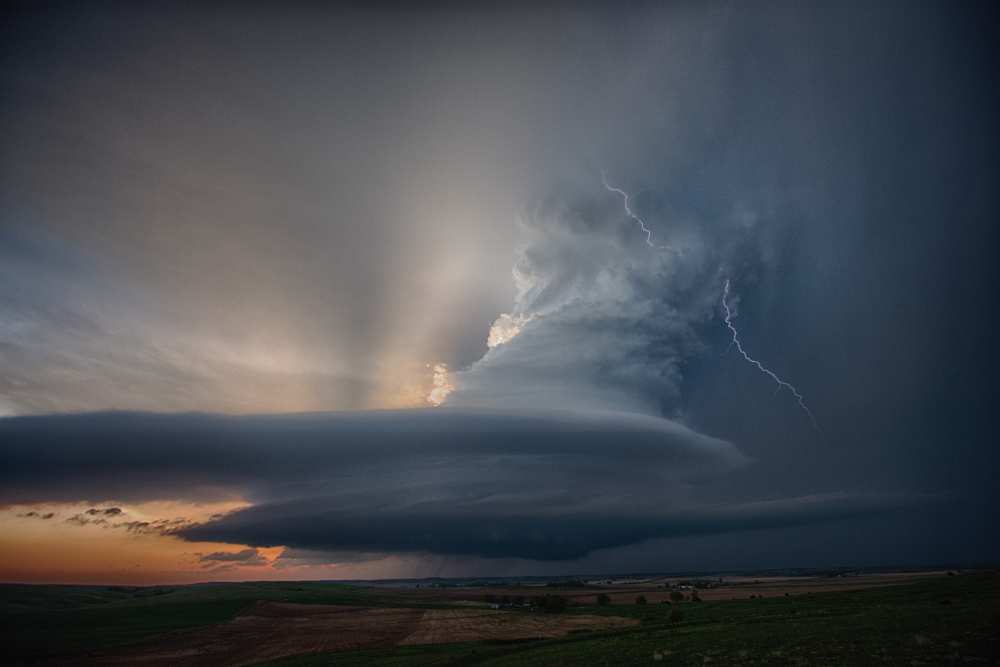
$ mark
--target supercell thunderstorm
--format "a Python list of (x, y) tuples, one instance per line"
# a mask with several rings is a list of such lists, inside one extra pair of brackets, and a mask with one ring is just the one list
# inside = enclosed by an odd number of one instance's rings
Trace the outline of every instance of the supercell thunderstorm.
[[(443, 364), (434, 365), (433, 387), (427, 401), (434, 405), (625, 410), (650, 414), (676, 413), (683, 362), (702, 348), (696, 330), (700, 321), (718, 317), (718, 279), (746, 258), (738, 259), (739, 245), (732, 240), (747, 231), (738, 224), (702, 222), (693, 232), (672, 224), (665, 242), (654, 238), (653, 229), (635, 209), (628, 191), (611, 184), (603, 170), (600, 179), (605, 190), (620, 197), (626, 217), (638, 226), (645, 246), (658, 252), (637, 253), (632, 243), (616, 233), (612, 216), (595, 204), (551, 206), (521, 222), (527, 239), (512, 272), (517, 291), (513, 312), (500, 314), (489, 330), (486, 355), (466, 368), (451, 374)], [(747, 353), (735, 325), (730, 299), (730, 277), (725, 277), (721, 302), (724, 322), (742, 359), (790, 393), (818, 433), (818, 422), (799, 389)]]

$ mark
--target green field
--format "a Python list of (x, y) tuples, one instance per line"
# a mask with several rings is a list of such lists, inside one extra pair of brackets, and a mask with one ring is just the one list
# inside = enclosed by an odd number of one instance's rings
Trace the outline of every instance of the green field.
[[(999, 664), (1000, 656), (1000, 575), (980, 573), (930, 579), (916, 583), (849, 592), (821, 593), (762, 599), (658, 605), (574, 606), (569, 613), (607, 614), (636, 617), (642, 624), (623, 631), (578, 634), (555, 640), (444, 644), (300, 656), (269, 663), (286, 667), (313, 665), (458, 665), (649, 664), (682, 665), (731, 664), (806, 665), (927, 664)], [(133, 642), (160, 632), (226, 621), (257, 600), (267, 600), (375, 606), (414, 604), (414, 597), (400, 598), (393, 591), (314, 583), (256, 583), (134, 589), (116, 587), (0, 586), (0, 622), (5, 654), (15, 662), (83, 652)], [(681, 619), (670, 619), (674, 610), (681, 610)]]

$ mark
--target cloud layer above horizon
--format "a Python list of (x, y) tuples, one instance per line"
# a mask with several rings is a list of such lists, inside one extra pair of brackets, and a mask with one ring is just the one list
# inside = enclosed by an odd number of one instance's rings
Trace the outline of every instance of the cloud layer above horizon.
[[(74, 502), (243, 499), (251, 506), (197, 524), (172, 527), (169, 533), (186, 540), (345, 553), (378, 554), (395, 553), (540, 560), (573, 560), (597, 550), (626, 546), (651, 539), (803, 524), (883, 511), (912, 503), (902, 498), (837, 495), (707, 505), (691, 496), (690, 487), (748, 464), (747, 458), (729, 443), (698, 434), (668, 420), (623, 413), (511, 412), (444, 409), (417, 411), (250, 416), (113, 413), (8, 418), (0, 421), (0, 438), (4, 443), (0, 501), (4, 505), (46, 502)], [(88, 510), (94, 515), (123, 512), (115, 508)]]

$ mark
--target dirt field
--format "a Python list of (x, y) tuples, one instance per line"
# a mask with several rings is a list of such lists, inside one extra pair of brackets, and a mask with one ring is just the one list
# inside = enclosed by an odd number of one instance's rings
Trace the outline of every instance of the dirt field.
[(581, 615), (550, 615), (539, 613), (508, 613), (489, 610), (461, 609), (426, 610), (416, 629), (399, 644), (429, 644), (478, 640), (490, 640), (520, 638), (553, 638), (563, 636), (574, 630), (591, 629), (616, 629), (636, 624), (636, 620), (617, 617), (604, 617)]
[(196, 630), (170, 633), (130, 648), (107, 654), (91, 656), (84, 664), (195, 665), (243, 665), (295, 654), (356, 649), (397, 644), (416, 629), (424, 613), (418, 609), (340, 607), (321, 605), (261, 602), (229, 622)]
[(243, 665), (294, 655), (378, 647), (480, 640), (560, 637), (578, 629), (614, 629), (637, 623), (631, 619), (596, 616), (570, 616), (507, 612), (484, 609), (439, 609), (373, 608), (268, 602), (261, 602), (229, 622), (197, 630), (171, 633), (128, 649), (90, 656), (71, 664), (134, 665)]

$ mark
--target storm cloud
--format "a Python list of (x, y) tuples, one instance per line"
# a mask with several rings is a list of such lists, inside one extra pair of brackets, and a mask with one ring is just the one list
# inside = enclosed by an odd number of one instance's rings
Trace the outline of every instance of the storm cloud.
[[(998, 231), (1000, 227), (996, 6), (984, 3), (641, 3), (493, 7), (446, 4), (410, 11), (301, 5), (234, 10), (175, 5), (21, 6), (0, 22), (0, 416), (0, 461), (0, 504), (80, 502), (83, 509), (151, 500), (246, 501), (251, 507), (192, 526), (178, 518), (121, 522), (121, 530), (293, 547), (285, 564), (415, 553), (552, 560), (613, 551), (595, 570), (705, 563), (787, 565), (856, 558), (870, 563), (996, 560), (998, 545), (994, 392)], [(802, 390), (824, 431), (817, 436), (795, 402), (733, 351), (718, 308), (726, 278), (746, 350)], [(653, 240), (678, 252), (657, 252), (601, 180), (602, 170), (649, 225)], [(372, 412), (425, 405), (447, 393), (443, 411)], [(27, 527), (84, 530), (59, 521), (34, 521)]]
[[(839, 495), (708, 505), (692, 496), (691, 489), (750, 463), (732, 444), (699, 434), (668, 420), (627, 413), (517, 412), (445, 409), (419, 411), (265, 416), (172, 415), (124, 413), (6, 418), (0, 422), (3, 447), (0, 501), (10, 503), (62, 500), (195, 498), (238, 497), (253, 502), (250, 507), (197, 524), (171, 523), (160, 531), (190, 540), (354, 553), (399, 553), (546, 560), (575, 560), (595, 550), (630, 545), (651, 539), (796, 525), (879, 512), (912, 504), (912, 499)], [(87, 521), (121, 512), (120, 508), (95, 508), (79, 516)]]
[(118, 413), (7, 418), (0, 421), (1, 503), (114, 499), (137, 501), (176, 498), (214, 498), (241, 495), (253, 501), (323, 494), (332, 489), (347, 498), (360, 493), (359, 509), (378, 496), (404, 503), (434, 497), (435, 489), (464, 490), (470, 498), (501, 497), (512, 479), (544, 496), (587, 490), (630, 494), (630, 489), (711, 475), (739, 466), (748, 460), (732, 444), (700, 434), (668, 420), (629, 414), (552, 412), (540, 413), (445, 409), (354, 413), (243, 416)]
[(656, 247), (650, 247), (645, 234), (628, 218), (618, 195), (596, 187), (594, 193), (569, 202), (552, 197), (521, 217), (519, 249), (512, 276), (517, 291), (512, 312), (502, 314), (493, 325), (491, 346), (484, 357), (453, 376), (457, 388), (448, 398), (449, 405), (465, 405), (577, 409), (617, 409), (657, 415), (679, 413), (686, 362), (706, 349), (703, 333), (718, 314), (723, 280), (733, 274), (754, 275), (763, 262), (768, 234), (759, 228), (768, 222), (761, 215), (726, 200), (697, 211), (678, 210), (671, 202), (647, 197), (631, 204), (648, 210), (657, 222)]
[(343, 509), (339, 498), (321, 498), (287, 504), (265, 505), (242, 510), (215, 521), (178, 532), (187, 539), (221, 541), (269, 546), (285, 545), (315, 551), (451, 555), (486, 558), (516, 558), (539, 561), (577, 560), (596, 550), (616, 548), (656, 539), (795, 526), (882, 513), (914, 507), (921, 499), (890, 497), (814, 497), (714, 507), (682, 506), (669, 511), (670, 501), (660, 497), (661, 507), (655, 510), (636, 498), (605, 499), (594, 508), (585, 502), (556, 502), (539, 511), (537, 503), (554, 500), (519, 486), (512, 477), (508, 483), (509, 498), (497, 503), (481, 500), (456, 506), (454, 498), (399, 508), (377, 506), (365, 513)]

